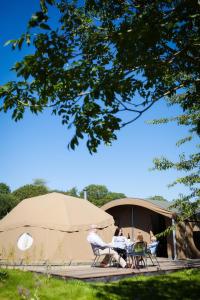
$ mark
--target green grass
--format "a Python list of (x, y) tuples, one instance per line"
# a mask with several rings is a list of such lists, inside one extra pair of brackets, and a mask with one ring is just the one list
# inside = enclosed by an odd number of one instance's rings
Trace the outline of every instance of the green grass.
[[(16, 300), (20, 299), (37, 300), (43, 300), (47, 299), (51, 300), (77, 300), (75, 299), (88, 300), (98, 299), (105, 300), (117, 300), (122, 299), (127, 300), (160, 299), (164, 300), (168, 299), (185, 300), (193, 299), (196, 300), (200, 299), (200, 269), (192, 269), (173, 273), (169, 275), (149, 276), (139, 276), (121, 280), (116, 282), (106, 283), (87, 283), (76, 280), (62, 280), (40, 275), (36, 275), (32, 273), (15, 270), (5, 270), (9, 275), (0, 277), (0, 300)], [(0, 270), (0, 275), (1, 275), (2, 270)]]

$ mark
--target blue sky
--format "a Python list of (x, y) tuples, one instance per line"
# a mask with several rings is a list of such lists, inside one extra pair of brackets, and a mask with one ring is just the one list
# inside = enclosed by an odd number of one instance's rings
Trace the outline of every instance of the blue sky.
[[(153, 157), (165, 156), (173, 160), (177, 160), (179, 152), (190, 153), (194, 150), (194, 144), (190, 143), (180, 148), (175, 147), (176, 141), (187, 134), (187, 128), (183, 128), (174, 124), (162, 125), (147, 125), (145, 121), (166, 116), (177, 115), (180, 111), (178, 106), (167, 107), (164, 101), (161, 101), (137, 121), (122, 130), (118, 135), (118, 140), (111, 146), (100, 146), (97, 154), (91, 156), (83, 143), (74, 151), (66, 149), (71, 133), (62, 125), (59, 117), (51, 116), (51, 112), (47, 111), (39, 116), (35, 116), (27, 112), (23, 120), (16, 123), (11, 118), (11, 114), (0, 114), (1, 141), (0, 154), (0, 182), (5, 182), (13, 190), (23, 185), (32, 183), (34, 178), (42, 178), (46, 180), (49, 188), (67, 190), (75, 186), (80, 190), (90, 184), (102, 184), (107, 186), (110, 191), (117, 192), (122, 192), (131, 197), (145, 198), (155, 195), (161, 195), (169, 200), (177, 197), (179, 193), (184, 193), (185, 189), (182, 184), (170, 189), (166, 186), (181, 174), (171, 170), (166, 172), (148, 171), (152, 166)], [(2, 1), (0, 13), (0, 84), (16, 78), (8, 69), (25, 54), (25, 50), (19, 52), (11, 51), (9, 47), (2, 47), (7, 40), (19, 37), (26, 29), (26, 23), (33, 12), (37, 9), (39, 1), (35, 0), (30, 1), (24, 0), (12, 0), (8, 1)]]

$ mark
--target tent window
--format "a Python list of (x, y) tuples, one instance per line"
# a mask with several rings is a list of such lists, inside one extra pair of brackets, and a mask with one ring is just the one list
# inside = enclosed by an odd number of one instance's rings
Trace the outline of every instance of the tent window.
[(28, 249), (32, 246), (33, 242), (33, 240), (32, 236), (28, 233), (23, 233), (19, 238), (17, 242), (17, 245), (20, 250), (24, 251)]

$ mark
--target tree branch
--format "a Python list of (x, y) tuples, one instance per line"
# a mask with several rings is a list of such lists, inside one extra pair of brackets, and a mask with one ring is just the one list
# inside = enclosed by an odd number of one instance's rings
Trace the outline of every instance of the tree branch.
[[(62, 100), (60, 100), (55, 103), (51, 105), (39, 105), (35, 104), (33, 105), (29, 103), (26, 103), (17, 99), (17, 102), (25, 106), (30, 107), (38, 107), (47, 108), (51, 108), (56, 106), (62, 102), (64, 101)], [(73, 100), (78, 97), (81, 97), (85, 95), (91, 94), (91, 92), (83, 92), (77, 95), (73, 98), (70, 100)]]

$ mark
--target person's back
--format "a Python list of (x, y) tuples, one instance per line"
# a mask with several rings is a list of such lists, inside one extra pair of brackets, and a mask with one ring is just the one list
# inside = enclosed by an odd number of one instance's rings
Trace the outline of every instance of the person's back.
[(152, 255), (156, 255), (156, 252), (159, 241), (153, 241), (148, 245), (147, 249), (151, 252)]
[(112, 244), (115, 250), (125, 261), (127, 258), (127, 250), (128, 242), (127, 238), (123, 236), (123, 233), (121, 228), (117, 227), (115, 231), (114, 235), (112, 239)]
[(157, 241), (157, 239), (155, 235), (154, 235), (152, 231), (150, 231), (150, 243), (149, 243), (147, 248), (151, 253), (152, 255), (156, 255), (156, 252), (159, 241)]
[(126, 249), (126, 247), (128, 244), (128, 239), (127, 241), (126, 237), (122, 236), (113, 236), (112, 241), (112, 243), (115, 248)]

